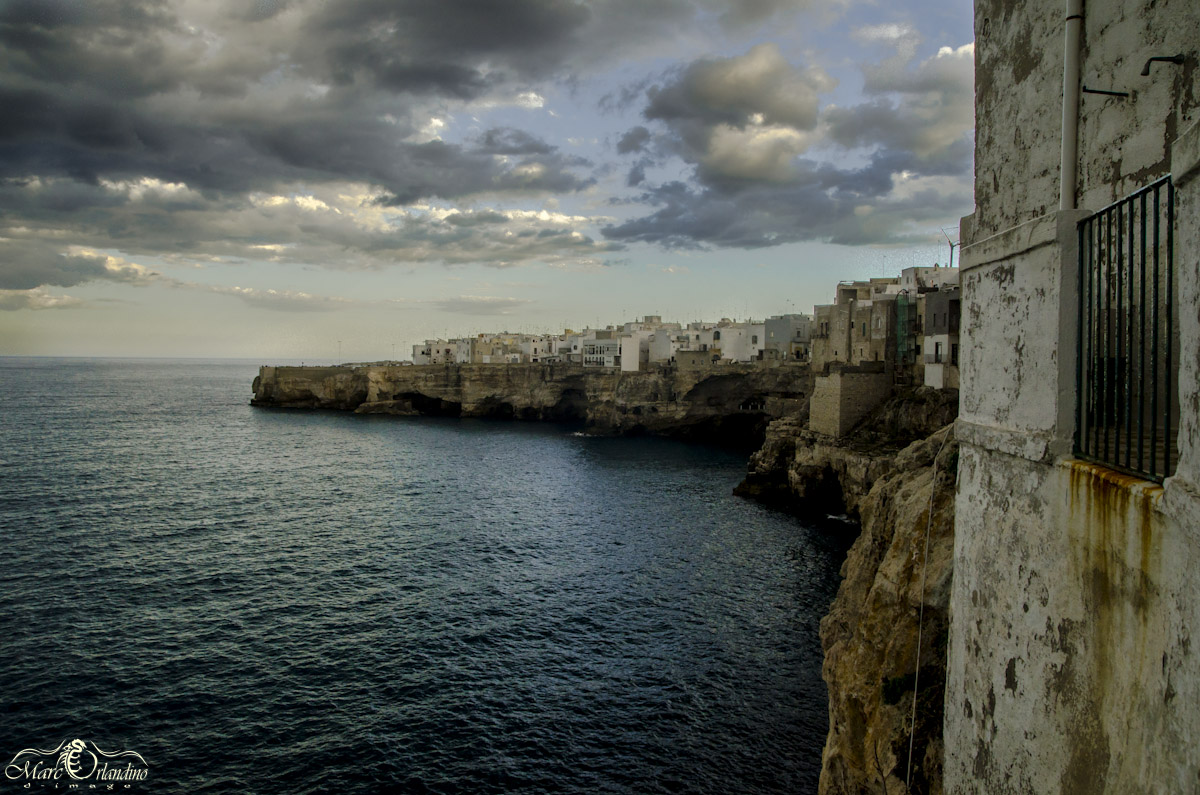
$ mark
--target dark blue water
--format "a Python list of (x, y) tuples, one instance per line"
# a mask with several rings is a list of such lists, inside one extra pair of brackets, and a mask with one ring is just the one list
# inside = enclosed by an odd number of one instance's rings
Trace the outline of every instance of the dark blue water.
[[(586, 438), (550, 425), (273, 411), (248, 407), (255, 366), (242, 363), (0, 359), (0, 754), (5, 764), (20, 750), (77, 738), (144, 755), (152, 774), (134, 791), (179, 793), (814, 792), (827, 722), (817, 625), (832, 597), (843, 549), (798, 522), (729, 495), (746, 466), (742, 456), (664, 441)], [(0, 778), (0, 793), (19, 790)]]

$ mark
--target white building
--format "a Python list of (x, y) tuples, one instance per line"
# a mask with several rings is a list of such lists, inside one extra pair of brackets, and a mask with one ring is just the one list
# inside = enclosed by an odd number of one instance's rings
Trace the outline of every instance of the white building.
[(935, 265), (931, 267), (912, 267), (903, 269), (901, 273), (899, 288), (910, 294), (921, 293), (933, 290), (940, 289), (945, 286), (957, 286), (959, 282), (959, 269)]
[(621, 366), (621, 342), (614, 330), (610, 328), (606, 330), (589, 330), (582, 341), (582, 362), (584, 366), (613, 368)]
[(805, 314), (786, 314), (768, 318), (764, 324), (765, 337), (764, 352), (771, 352), (777, 358), (791, 360), (807, 360), (812, 332), (812, 317)]

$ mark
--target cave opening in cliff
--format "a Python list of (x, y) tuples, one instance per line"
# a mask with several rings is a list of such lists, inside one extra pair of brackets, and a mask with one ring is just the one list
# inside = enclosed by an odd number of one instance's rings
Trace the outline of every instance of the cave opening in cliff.
[(546, 411), (546, 418), (554, 421), (565, 422), (584, 422), (587, 417), (587, 395), (580, 389), (571, 388), (563, 390), (557, 402)]
[(394, 395), (392, 400), (404, 400), (409, 402), (413, 409), (423, 415), (433, 416), (460, 417), (463, 409), (461, 403), (449, 401), (415, 392), (407, 392)]

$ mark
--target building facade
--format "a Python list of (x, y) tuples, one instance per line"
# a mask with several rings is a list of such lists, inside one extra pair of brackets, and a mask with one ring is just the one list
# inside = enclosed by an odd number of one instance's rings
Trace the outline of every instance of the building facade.
[[(952, 793), (1074, 793), (1197, 792), (1200, 782), (1200, 586), (1200, 398), (1200, 143), (1197, 47), (1200, 7), (1194, 0), (1035, 2), (1031, 0), (975, 0), (976, 96), (975, 212), (962, 223), (959, 455), (947, 689), (945, 695), (945, 791)], [(1145, 294), (1131, 274), (1151, 274)], [(1157, 408), (1142, 424), (1142, 405)]]

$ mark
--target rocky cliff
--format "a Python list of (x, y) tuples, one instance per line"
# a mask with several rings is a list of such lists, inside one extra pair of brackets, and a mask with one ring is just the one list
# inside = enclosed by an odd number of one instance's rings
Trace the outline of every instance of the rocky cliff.
[(903, 391), (885, 402), (871, 414), (848, 437), (837, 439), (810, 431), (803, 415), (792, 415), (772, 421), (766, 429), (762, 447), (750, 457), (747, 476), (734, 492), (808, 517), (820, 513), (845, 514), (856, 520), (860, 514), (859, 505), (880, 477), (891, 471), (895, 455), (910, 443), (930, 436), (952, 422), (957, 415), (957, 391), (921, 387)]
[[(799, 419), (787, 418), (770, 423), (761, 449), (751, 457), (747, 478), (737, 492), (811, 517), (814, 513), (844, 513), (859, 520), (858, 535), (842, 567), (842, 584), (820, 631), (825, 655), (823, 675), (828, 687), (830, 727), (822, 762), (820, 793), (903, 792), (941, 792), (942, 709), (952, 554), (957, 447), (951, 424), (957, 412), (957, 394), (925, 388), (903, 392), (885, 403), (849, 437), (837, 440), (809, 431)], [(914, 691), (917, 695), (915, 730), (911, 733)], [(910, 733), (913, 747), (911, 776), (908, 765)]]
[[(842, 567), (843, 580), (829, 614), (820, 622), (824, 654), (823, 675), (829, 690), (830, 728), (822, 760), (820, 793), (903, 792), (941, 792), (942, 704), (946, 673), (946, 637), (953, 553), (954, 499), (958, 453), (951, 426), (902, 450), (888, 461), (885, 471), (857, 503), (862, 528)], [(910, 732), (912, 745), (911, 778), (909, 771)]]
[(501, 365), (462, 364), (417, 366), (263, 367), (254, 383), (253, 405), (292, 408), (320, 408), (372, 413), (482, 417), (581, 422), (594, 433), (659, 434), (757, 449), (769, 420), (787, 414), (802, 414), (812, 390), (812, 376), (805, 367), (785, 366), (725, 365), (707, 368), (663, 367), (636, 373), (568, 365), (521, 364)]

